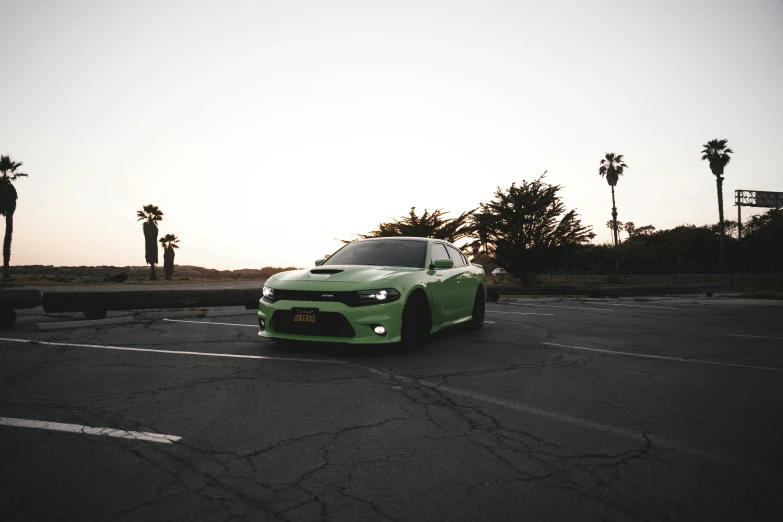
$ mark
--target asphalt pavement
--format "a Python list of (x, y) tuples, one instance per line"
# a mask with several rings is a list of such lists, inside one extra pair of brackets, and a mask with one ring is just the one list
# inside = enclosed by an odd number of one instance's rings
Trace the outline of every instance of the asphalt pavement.
[(650, 299), (506, 299), (488, 306), (487, 323), (480, 332), (459, 328), (438, 335), (420, 352), (320, 344), (282, 345), (256, 337), (256, 317), (238, 308), (235, 315), (208, 316), (203, 310), (137, 314), (132, 324), (38, 332), (36, 323), (78, 319), (44, 317), (40, 311), (22, 311), (16, 326), (0, 333), (0, 520), (209, 520), (511, 521), (528, 520), (779, 520), (783, 505), (783, 302), (730, 299), (658, 298)]

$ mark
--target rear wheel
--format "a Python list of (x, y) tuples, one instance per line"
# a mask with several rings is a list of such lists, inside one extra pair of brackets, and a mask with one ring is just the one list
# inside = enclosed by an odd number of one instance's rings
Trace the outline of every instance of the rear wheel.
[(403, 309), (402, 315), (401, 336), (401, 346), (403, 350), (411, 351), (421, 349), (428, 340), (430, 333), (432, 320), (427, 300), (423, 293), (416, 293), (410, 296)]
[(470, 323), (471, 328), (476, 329), (482, 328), (485, 318), (485, 293), (483, 288), (479, 288), (475, 296), (471, 322)]

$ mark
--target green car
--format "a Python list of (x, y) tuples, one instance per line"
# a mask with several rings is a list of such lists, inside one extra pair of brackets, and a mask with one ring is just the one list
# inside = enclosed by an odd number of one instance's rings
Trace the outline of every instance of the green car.
[(317, 260), (315, 268), (278, 273), (267, 280), (258, 310), (259, 336), (278, 339), (338, 342), (356, 344), (402, 343), (405, 348), (420, 348), (431, 334), (454, 325), (466, 323), (479, 329), (484, 323), (486, 291), (485, 276), (482, 266), (471, 264), (454, 244), (440, 240), (408, 237), (368, 239), (349, 243), (324, 260)]

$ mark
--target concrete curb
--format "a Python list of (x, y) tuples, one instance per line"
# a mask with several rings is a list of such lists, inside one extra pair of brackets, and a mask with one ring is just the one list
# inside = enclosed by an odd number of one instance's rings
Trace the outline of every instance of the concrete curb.
[(255, 309), (251, 310), (230, 310), (214, 311), (210, 311), (206, 313), (206, 317), (219, 317), (224, 316), (247, 315), (256, 315), (258, 312), (258, 310)]
[(36, 330), (41, 331), (45, 331), (63, 329), (69, 329), (93, 327), (124, 324), (129, 324), (137, 322), (131, 317), (116, 317), (118, 318), (113, 318), (97, 320), (80, 320), (65, 322), (43, 323), (36, 323)]

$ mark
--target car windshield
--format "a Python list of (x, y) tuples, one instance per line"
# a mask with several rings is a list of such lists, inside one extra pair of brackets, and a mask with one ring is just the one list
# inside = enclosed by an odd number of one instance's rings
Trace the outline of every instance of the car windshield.
[(369, 241), (360, 241), (348, 244), (326, 260), (322, 265), (358, 265), (391, 266), (418, 268), (423, 268), (425, 264), (427, 242), (415, 240), (373, 240)]

